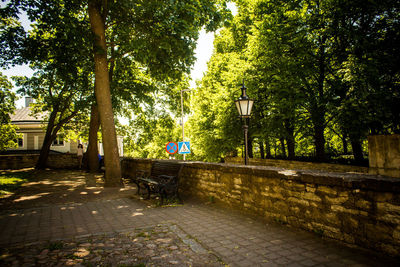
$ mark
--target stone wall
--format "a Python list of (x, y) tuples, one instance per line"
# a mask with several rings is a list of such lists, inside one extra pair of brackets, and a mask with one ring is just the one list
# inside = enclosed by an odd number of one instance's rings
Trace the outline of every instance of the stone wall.
[(0, 170), (11, 169), (18, 169), (34, 167), (39, 157), (39, 155), (35, 154), (20, 154), (18, 155), (0, 155)]
[(60, 154), (53, 154), (49, 155), (47, 162), (47, 166), (50, 168), (59, 169), (78, 169), (79, 165), (78, 158), (76, 154), (62, 153)]
[[(199, 198), (208, 201), (212, 200), (233, 208), (264, 217), (265, 219), (291, 225), (351, 244), (355, 244), (367, 248), (377, 250), (393, 255), (400, 256), (400, 180), (364, 174), (353, 174), (287, 170), (273, 167), (247, 166), (193, 162), (185, 162), (180, 184), (181, 195)], [(136, 159), (124, 159), (123, 167), (134, 166), (150, 167), (147, 161)], [(131, 172), (125, 169), (124, 173)]]
[[(38, 154), (21, 154), (17, 155), (0, 155), (0, 169), (4, 170), (7, 169), (15, 169), (30, 168), (35, 166), (39, 156)], [(48, 158), (47, 165), (49, 168), (62, 169), (69, 169), (67, 168), (77, 169), (79, 165), (78, 164), (78, 160), (76, 154), (50, 154)]]
[[(284, 168), (292, 169), (315, 170), (319, 170), (331, 172), (346, 172), (365, 173), (369, 173), (369, 168), (367, 167), (346, 165), (336, 164), (323, 163), (309, 162), (293, 161), (287, 160), (265, 159), (253, 158), (249, 158), (249, 165), (262, 166), (268, 166)], [(240, 157), (225, 157), (225, 163), (244, 164), (244, 159)]]
[(122, 158), (124, 159), (121, 162), (121, 169), (122, 177), (127, 178), (135, 178), (136, 175), (141, 174), (141, 172), (144, 172), (148, 174), (150, 173), (151, 167), (153, 160), (149, 159), (126, 158)]
[(368, 137), (369, 163), (370, 169), (370, 173), (386, 175), (393, 177), (400, 178), (400, 135), (376, 135)]

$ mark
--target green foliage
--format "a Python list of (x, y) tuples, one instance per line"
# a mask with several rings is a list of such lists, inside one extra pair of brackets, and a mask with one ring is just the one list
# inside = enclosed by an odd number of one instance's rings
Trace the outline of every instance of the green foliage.
[[(164, 142), (172, 137), (176, 140), (178, 133), (171, 114), (154, 112), (155, 105), (162, 102), (176, 107), (179, 102), (179, 91), (170, 88), (179, 88), (187, 81), (184, 74), (189, 72), (194, 60), (194, 51), (199, 30), (203, 27), (208, 31), (216, 30), (231, 15), (226, 8), (226, 0), (174, 1), (108, 1), (95, 3), (100, 10), (104, 21), (107, 51), (103, 51), (109, 60), (110, 84), (114, 111), (118, 114), (131, 117), (131, 124), (138, 123), (130, 126), (132, 138), (138, 142), (131, 146), (142, 156), (162, 156), (155, 148), (161, 146), (153, 142)], [(72, 113), (77, 107), (84, 108), (75, 97), (91, 86), (91, 71), (95, 70), (91, 58), (93, 37), (90, 32), (87, 11), (87, 2), (74, 0), (50, 1), (27, 0), (9, 3), (1, 11), (4, 16), (0, 37), (1, 48), (8, 52), (1, 56), (1, 64), (18, 64), (22, 62), (28, 62), (39, 71), (34, 80), (18, 80), (25, 94), (34, 94), (38, 101), (46, 103), (39, 109), (53, 111), (56, 100), (47, 92), (39, 91), (32, 85), (43, 83), (45, 78), (50, 82), (52, 77), (71, 91), (79, 94), (67, 95), (74, 99), (66, 101), (71, 107), (67, 113)], [(20, 8), (27, 11), (29, 17), (34, 23), (32, 32), (26, 34), (15, 19)], [(82, 99), (88, 108), (90, 104), (90, 98)], [(142, 133), (144, 129), (148, 130), (151, 134)], [(155, 98), (162, 95), (162, 101)], [(144, 145), (137, 149), (137, 144)], [(99, 47), (93, 47), (98, 52)], [(155, 126), (150, 130), (149, 125)], [(180, 113), (171, 111), (176, 115)]]
[[(352, 1), (294, 1), (246, 0), (236, 2), (239, 12), (227, 27), (221, 30), (214, 43), (214, 53), (207, 73), (198, 87), (192, 103), (194, 113), (190, 122), (194, 149), (199, 159), (214, 161), (241, 146), (240, 126), (238, 120), (234, 120), (235, 112), (232, 101), (237, 97), (240, 81), (244, 79), (248, 88), (248, 95), (255, 100), (248, 137), (261, 157), (263, 152), (292, 157), (299, 156), (311, 156), (326, 160), (326, 154), (331, 157), (347, 152), (350, 142), (355, 159), (362, 162), (363, 143), (369, 133), (400, 133), (399, 122), (399, 72), (398, 56), (400, 20), (395, 1), (372, 2)], [(232, 90), (238, 90), (235, 97)]]
[(9, 124), (1, 124), (0, 127), (0, 151), (3, 151), (9, 148), (17, 147), (16, 139), (19, 137), (17, 133), (16, 134), (17, 127), (13, 125)]
[(14, 103), (16, 99), (16, 98), (15, 94), (11, 91), (12, 87), (12, 85), (8, 80), (6, 76), (2, 75), (1, 71), (0, 73), (0, 122), (1, 124), (5, 124), (10, 122), (10, 114), (12, 114), (15, 109), (15, 105)]
[(168, 104), (164, 101), (162, 101), (162, 96), (159, 95), (158, 99), (161, 100), (156, 102), (152, 105), (144, 106), (140, 114), (135, 114), (129, 122), (129, 126), (121, 126), (123, 135), (126, 136), (124, 146), (126, 155), (134, 157), (149, 158), (168, 158), (169, 156), (165, 150), (165, 145), (171, 141), (177, 142), (180, 138), (180, 134), (181, 134), (179, 126), (168, 111)]
[(16, 96), (11, 90), (13, 85), (8, 81), (7, 77), (0, 73), (0, 151), (6, 150), (8, 148), (14, 147), (18, 144), (14, 143), (18, 136), (16, 132), (16, 127), (10, 124), (10, 114), (14, 113)]
[[(214, 41), (214, 53), (208, 65), (208, 71), (194, 92), (185, 94), (185, 113), (192, 112), (186, 128), (192, 144), (193, 158), (218, 162), (227, 154), (234, 154), (241, 150), (242, 130), (233, 102), (241, 94), (239, 89), (244, 79), (250, 97), (254, 98), (255, 104), (249, 127), (249, 138), (258, 155), (313, 156), (326, 161), (326, 155), (336, 157), (351, 148), (356, 160), (363, 160), (363, 144), (368, 134), (388, 134), (400, 132), (400, 64), (400, 18), (396, 1), (388, 0), (378, 1), (297, 1), (245, 0), (235, 1), (239, 12), (232, 20), (226, 8), (226, 1), (131, 1), (126, 0), (117, 2), (111, 1), (104, 7), (107, 44), (107, 57), (109, 61), (113, 107), (118, 114), (130, 117), (130, 125), (122, 128), (127, 136), (127, 150), (131, 156), (167, 158), (164, 148), (166, 142), (179, 140), (180, 90), (188, 88), (186, 75), (195, 59), (193, 54), (199, 29), (215, 30), (225, 21), (225, 28), (220, 30)], [(49, 5), (43, 1), (26, 0), (10, 3), (1, 10), (2, 18), (0, 26), (1, 65), (29, 62), (39, 71), (35, 79), (28, 81), (19, 80), (27, 92), (34, 95), (46, 81), (56, 80), (73, 92), (86, 92), (92, 87), (93, 63), (89, 55), (93, 52), (85, 2), (71, 0), (53, 1)], [(26, 8), (31, 19), (37, 21), (32, 31), (27, 36), (15, 18), (19, 7)], [(89, 104), (92, 99), (84, 93), (80, 103), (76, 98), (70, 104), (77, 109)], [(37, 93), (37, 98), (54, 106), (50, 97)]]
[[(227, 153), (236, 150), (237, 145), (241, 139), (241, 128), (236, 109), (234, 107), (234, 99), (238, 98), (240, 92), (239, 87), (243, 73), (246, 67), (246, 63), (238, 53), (232, 52), (230, 53), (217, 53), (213, 55), (208, 65), (208, 71), (200, 84), (194, 93), (191, 102), (191, 107), (193, 114), (190, 118), (188, 124), (190, 131), (190, 138), (192, 142), (192, 148), (197, 158), (209, 161), (220, 161), (223, 156)], [(219, 40), (223, 37), (217, 37), (215, 41), (217, 44), (226, 40)]]

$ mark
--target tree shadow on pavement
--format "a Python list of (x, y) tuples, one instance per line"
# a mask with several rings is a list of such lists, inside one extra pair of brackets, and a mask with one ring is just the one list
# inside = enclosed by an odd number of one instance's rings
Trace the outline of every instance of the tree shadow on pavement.
[(44, 206), (56, 204), (75, 203), (80, 203), (98, 200), (124, 198), (133, 196), (136, 192), (136, 187), (124, 180), (124, 188), (104, 188), (103, 174), (93, 174), (78, 170), (54, 170), (50, 169), (42, 170), (37, 170), (31, 169), (26, 171), (30, 177), (29, 181), (21, 185), (16, 191), (9, 195), (0, 198), (0, 210), (4, 211), (12, 209), (23, 209), (40, 206)]

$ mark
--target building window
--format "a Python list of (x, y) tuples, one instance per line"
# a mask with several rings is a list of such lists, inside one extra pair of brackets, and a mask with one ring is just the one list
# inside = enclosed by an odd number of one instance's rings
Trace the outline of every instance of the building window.
[(23, 138), (21, 137), (22, 138), (18, 138), (13, 141), (18, 144), (18, 148), (23, 148), (24, 142), (23, 143)]
[(64, 137), (60, 135), (58, 136), (57, 136), (55, 140), (53, 142), (53, 146), (64, 146)]

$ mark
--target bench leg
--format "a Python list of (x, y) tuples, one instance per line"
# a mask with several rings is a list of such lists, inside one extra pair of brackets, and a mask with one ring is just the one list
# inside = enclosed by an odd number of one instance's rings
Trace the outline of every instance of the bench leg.
[(140, 186), (139, 182), (133, 182), (136, 184), (137, 188), (137, 195), (141, 194), (140, 193)]
[(149, 184), (145, 184), (145, 186), (147, 190), (147, 198), (145, 199), (150, 199), (151, 193), (151, 189)]
[(163, 189), (160, 189), (159, 193), (160, 197), (160, 205), (162, 206), (164, 202), (164, 200), (167, 196), (167, 194), (165, 190), (166, 189), (161, 188)]
[(183, 202), (179, 194), (178, 190), (176, 190), (175, 195), (179, 204), (182, 204)]

